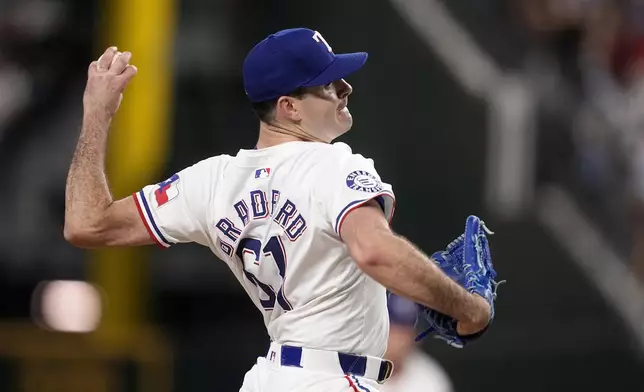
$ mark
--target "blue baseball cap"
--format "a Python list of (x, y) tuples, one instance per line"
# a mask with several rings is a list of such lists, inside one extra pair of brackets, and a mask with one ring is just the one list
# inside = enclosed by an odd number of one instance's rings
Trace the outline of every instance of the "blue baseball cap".
[(388, 311), (391, 325), (399, 325), (414, 328), (417, 321), (419, 308), (417, 304), (410, 300), (391, 293), (389, 293), (387, 301)]
[(270, 35), (259, 43), (247, 54), (242, 68), (244, 87), (247, 95), (252, 102), (259, 102), (271, 100), (291, 93), (301, 87), (322, 86), (345, 77), (361, 68), (366, 62), (368, 54), (364, 52), (341, 54), (334, 54), (331, 48), (324, 38), (316, 31), (305, 28), (295, 28), (280, 31)]

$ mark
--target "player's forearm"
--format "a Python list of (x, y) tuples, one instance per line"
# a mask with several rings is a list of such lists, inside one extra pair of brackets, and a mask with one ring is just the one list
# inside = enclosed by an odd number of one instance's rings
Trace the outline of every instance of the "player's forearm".
[(370, 276), (396, 294), (406, 297), (454, 318), (459, 321), (475, 324), (486, 324), (489, 310), (484, 308), (484, 301), (468, 292), (441, 271), (430, 259), (407, 240), (390, 232), (380, 243), (370, 266), (364, 269)]
[(113, 201), (107, 182), (105, 174), (105, 162), (108, 132), (110, 124), (110, 118), (95, 111), (89, 111), (84, 115), (82, 130), (76, 148), (68, 175), (66, 187), (65, 232), (66, 237), (75, 235), (80, 232), (90, 232), (95, 230), (102, 216)]

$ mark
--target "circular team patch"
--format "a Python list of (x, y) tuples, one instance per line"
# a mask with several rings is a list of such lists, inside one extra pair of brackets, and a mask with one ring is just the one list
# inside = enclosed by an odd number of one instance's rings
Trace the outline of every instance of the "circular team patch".
[(352, 189), (357, 191), (374, 193), (383, 190), (383, 185), (377, 178), (371, 174), (365, 171), (358, 170), (352, 172), (347, 176), (346, 183), (348, 187)]

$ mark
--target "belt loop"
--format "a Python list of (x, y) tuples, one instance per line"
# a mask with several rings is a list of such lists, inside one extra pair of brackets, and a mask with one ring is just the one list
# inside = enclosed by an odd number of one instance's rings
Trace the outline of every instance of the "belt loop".
[(278, 343), (271, 342), (266, 358), (268, 361), (280, 365), (281, 351), (281, 347)]

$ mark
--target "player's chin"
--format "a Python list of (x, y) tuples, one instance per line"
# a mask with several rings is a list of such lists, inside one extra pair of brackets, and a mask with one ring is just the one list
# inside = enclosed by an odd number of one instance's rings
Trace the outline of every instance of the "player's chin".
[(351, 114), (348, 109), (346, 107), (341, 110), (337, 112), (337, 119), (339, 126), (343, 129), (343, 133), (349, 130), (351, 127), (353, 123), (353, 119)]

